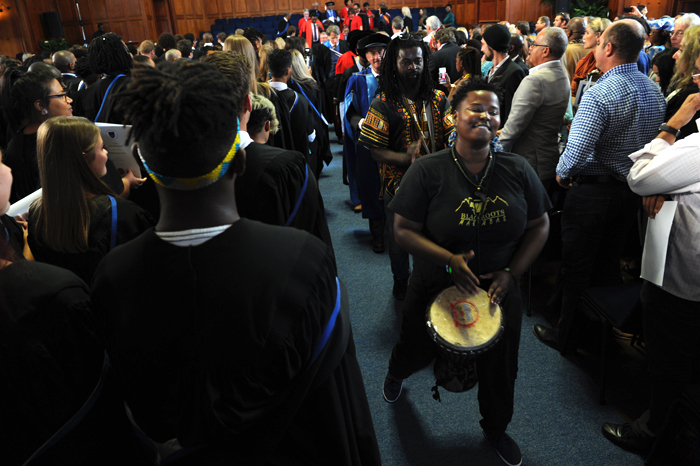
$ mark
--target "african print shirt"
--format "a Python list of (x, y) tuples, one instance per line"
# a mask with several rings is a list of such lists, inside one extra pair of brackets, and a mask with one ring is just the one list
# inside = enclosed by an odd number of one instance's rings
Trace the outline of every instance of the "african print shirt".
[[(410, 108), (406, 108), (403, 102), (390, 101), (383, 92), (372, 102), (361, 129), (358, 143), (368, 147), (385, 148), (399, 152), (405, 152), (411, 143), (419, 139), (419, 133), (416, 124), (412, 122), (412, 114), (416, 112), (415, 104), (408, 101)], [(448, 99), (442, 91), (434, 90), (431, 102), (433, 125), (435, 129), (435, 150), (439, 151), (447, 147), (450, 134), (454, 129), (454, 123)], [(401, 166), (382, 164), (381, 169), (381, 174), (383, 181), (382, 193), (394, 196), (400, 184), (401, 178), (409, 166)], [(432, 142), (426, 138), (427, 147), (432, 149)], [(421, 148), (419, 156), (426, 155), (425, 149)], [(416, 114), (421, 121), (423, 116)]]

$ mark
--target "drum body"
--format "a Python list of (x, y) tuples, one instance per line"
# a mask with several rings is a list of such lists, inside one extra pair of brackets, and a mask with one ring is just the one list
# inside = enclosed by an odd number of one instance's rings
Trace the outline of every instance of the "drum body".
[(436, 343), (438, 351), (445, 359), (457, 364), (469, 364), (475, 356), (489, 350), (497, 343), (503, 333), (503, 322), (502, 311), (499, 305), (491, 303), (486, 291), (480, 290), (475, 296), (466, 296), (454, 286), (442, 291), (430, 304), (426, 312), (426, 320), (427, 330), (432, 340)]

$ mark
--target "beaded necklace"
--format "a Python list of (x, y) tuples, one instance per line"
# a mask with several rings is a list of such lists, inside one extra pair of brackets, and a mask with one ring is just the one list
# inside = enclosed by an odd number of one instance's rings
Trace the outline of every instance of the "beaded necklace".
[(468, 177), (457, 157), (455, 149), (455, 146), (452, 146), (451, 151), (453, 158), (459, 169), (467, 181), (477, 188), (476, 189), (474, 196), (485, 203), (486, 197), (482, 190), (482, 184), (486, 179), (490, 171), (492, 164), (493, 158), (492, 153), (490, 148), (489, 151), (489, 159), (484, 175), (480, 180), (478, 185)]

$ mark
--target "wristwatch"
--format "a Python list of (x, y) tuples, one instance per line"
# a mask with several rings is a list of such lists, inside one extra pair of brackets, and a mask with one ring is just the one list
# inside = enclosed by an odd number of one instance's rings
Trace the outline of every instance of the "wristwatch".
[(680, 129), (677, 129), (668, 125), (666, 123), (662, 123), (659, 128), (659, 132), (665, 132), (669, 133), (673, 135), (677, 138), (678, 137), (680, 133)]

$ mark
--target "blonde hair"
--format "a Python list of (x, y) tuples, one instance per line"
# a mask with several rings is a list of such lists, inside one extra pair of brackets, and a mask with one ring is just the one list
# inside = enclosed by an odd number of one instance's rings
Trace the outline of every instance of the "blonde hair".
[(273, 47), (269, 45), (265, 45), (261, 47), (259, 54), (260, 58), (260, 65), (258, 71), (258, 80), (262, 82), (266, 82), (268, 78), (268, 74), (269, 70), (267, 61), (267, 57), (273, 49)]
[(405, 18), (406, 17), (412, 17), (412, 14), (410, 9), (408, 6), (404, 6), (401, 11)]
[(669, 85), (669, 90), (683, 89), (688, 87), (693, 83), (692, 72), (694, 65), (700, 54), (700, 26), (694, 26), (685, 30), (682, 42), (683, 51), (676, 62), (675, 72)]
[(241, 53), (248, 59), (250, 66), (250, 84), (249, 82), (250, 93), (254, 94), (258, 94), (257, 85), (257, 56), (253, 47), (249, 40), (242, 36), (228, 36), (224, 43), (223, 51), (229, 51)]
[(99, 140), (100, 130), (89, 120), (79, 117), (60, 116), (48, 120), (40, 126), (37, 135), (37, 160), (41, 184), (43, 190), (41, 198), (32, 205), (38, 209), (36, 229), (43, 244), (54, 251), (69, 253), (80, 253), (88, 250), (88, 235), (90, 224), (90, 214), (87, 195), (114, 194), (102, 181), (95, 176), (88, 163), (95, 159), (94, 150)]
[(606, 28), (612, 24), (610, 20), (606, 18), (595, 18), (589, 22), (588, 25), (595, 34), (602, 34)]
[(260, 95), (251, 95), (252, 110), (250, 114), (247, 126), (251, 136), (258, 134), (263, 129), (265, 122), (270, 121), (270, 133), (273, 134), (277, 133), (279, 126), (279, 122), (276, 116), (275, 108), (271, 101)]
[(292, 65), (291, 76), (293, 80), (300, 84), (304, 84), (313, 88), (317, 88), (317, 83), (309, 73), (306, 63), (302, 54), (297, 49), (291, 49), (290, 51), (292, 55)]

